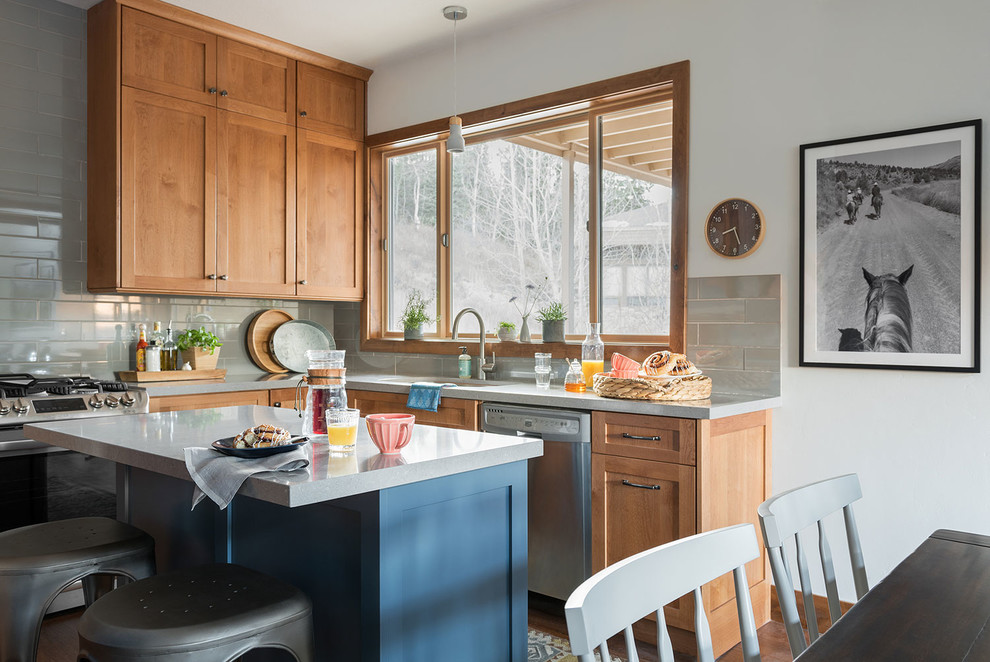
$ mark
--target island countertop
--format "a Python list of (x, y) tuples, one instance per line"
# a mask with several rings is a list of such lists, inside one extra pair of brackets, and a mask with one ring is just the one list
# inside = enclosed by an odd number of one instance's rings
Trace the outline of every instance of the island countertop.
[[(270, 474), (247, 479), (239, 494), (290, 507), (307, 505), (523, 460), (542, 455), (542, 440), (416, 425), (409, 445), (397, 456), (380, 455), (361, 422), (355, 450), (346, 455), (330, 455), (327, 443), (312, 442), (307, 446), (311, 465), (299, 475)], [(234, 436), (247, 428), (262, 423), (271, 423), (284, 427), (295, 435), (300, 431), (301, 421), (294, 411), (254, 406), (239, 406), (208, 409), (73, 420), (27, 425), (23, 430), (28, 437), (49, 444), (103, 458), (122, 464), (190, 481), (190, 495), (192, 483), (185, 465), (183, 449), (189, 446), (208, 447), (213, 440)]]

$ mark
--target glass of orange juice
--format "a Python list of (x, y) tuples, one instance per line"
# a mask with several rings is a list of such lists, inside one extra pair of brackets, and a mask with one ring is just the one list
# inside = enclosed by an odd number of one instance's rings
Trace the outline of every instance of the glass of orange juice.
[(584, 359), (582, 361), (582, 371), (587, 388), (591, 388), (593, 385), (593, 376), (598, 373), (604, 371), (604, 360)]
[(331, 408), (326, 410), (325, 415), (327, 426), (327, 433), (329, 448), (332, 453), (341, 452), (347, 452), (353, 450), (355, 446), (360, 415), (360, 410), (355, 408)]

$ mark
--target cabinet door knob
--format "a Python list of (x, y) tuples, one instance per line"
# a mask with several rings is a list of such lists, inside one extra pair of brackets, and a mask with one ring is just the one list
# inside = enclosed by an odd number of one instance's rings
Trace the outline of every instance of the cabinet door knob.
[(217, 88), (215, 87), (210, 87), (208, 90), (209, 94), (216, 94), (217, 92)]
[(282, 408), (282, 403), (280, 402), (276, 402), (275, 404), (274, 402), (274, 407)]
[(228, 91), (226, 90), (221, 90), (220, 95), (223, 97), (227, 97), (228, 95)]
[(215, 280), (217, 279), (217, 275), (215, 274), (210, 274), (206, 277), (211, 280)]
[(300, 117), (307, 117), (307, 112), (305, 111), (300, 111), (299, 114)]
[(308, 283), (308, 281), (304, 279), (302, 280), (300, 280), (299, 283), (301, 285), (307, 285)]
[(225, 281), (229, 279), (228, 275), (224, 274), (225, 275), (220, 275), (219, 278), (220, 280), (224, 280)]

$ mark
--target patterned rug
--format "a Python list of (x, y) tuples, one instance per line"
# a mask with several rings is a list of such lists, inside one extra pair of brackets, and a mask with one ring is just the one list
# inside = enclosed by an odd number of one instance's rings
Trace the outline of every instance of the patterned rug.
[[(569, 642), (565, 639), (531, 628), (528, 631), (528, 662), (578, 662), (576, 657), (570, 653)], [(613, 662), (625, 662), (619, 658), (612, 655)], [(596, 650), (595, 659), (600, 661), (600, 656)]]

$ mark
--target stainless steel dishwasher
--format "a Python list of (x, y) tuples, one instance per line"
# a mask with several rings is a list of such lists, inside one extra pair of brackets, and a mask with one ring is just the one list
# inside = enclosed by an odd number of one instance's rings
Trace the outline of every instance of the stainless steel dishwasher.
[(490, 403), (483, 403), (482, 408), (482, 430), (487, 432), (542, 438), (544, 442), (544, 455), (529, 461), (528, 499), (529, 507), (529, 590), (563, 600), (583, 581), (591, 575), (591, 481), (590, 472), (591, 450), (590, 413), (576, 411)]

